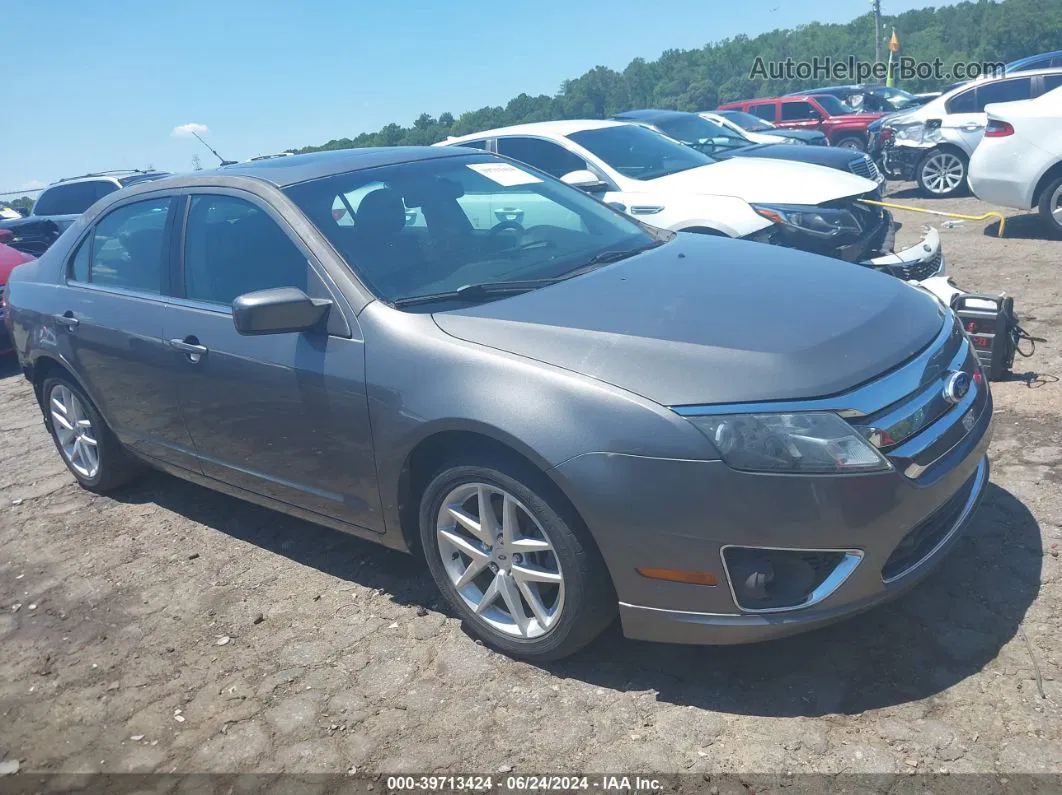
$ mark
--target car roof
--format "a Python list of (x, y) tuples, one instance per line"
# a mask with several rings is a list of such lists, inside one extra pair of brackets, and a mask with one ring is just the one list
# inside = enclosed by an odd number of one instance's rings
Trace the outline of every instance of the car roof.
[(493, 129), (456, 137), (452, 137), (433, 146), (439, 147), (471, 140), (492, 137), (514, 135), (547, 135), (566, 136), (580, 131), (610, 127), (622, 126), (625, 122), (608, 120), (560, 120), (558, 121), (538, 122)]
[(257, 178), (281, 188), (310, 180), (359, 170), (408, 162), (470, 154), (466, 152), (453, 152), (430, 147), (407, 146), (403, 147), (369, 147), (327, 151), (244, 162), (192, 174), (179, 175), (181, 180), (194, 181), (196, 177), (208, 178), (219, 176), (243, 176)]
[(121, 179), (136, 176), (166, 176), (167, 172), (131, 169), (101, 172), (80, 175), (75, 177), (63, 178), (47, 186), (45, 190), (56, 186), (81, 183), (92, 181), (107, 181), (121, 184)]
[(639, 109), (616, 114), (612, 118), (616, 120), (635, 120), (648, 122), (679, 118), (690, 116), (696, 116), (697, 114), (680, 111), (657, 109)]
[(1023, 65), (1028, 63), (1037, 61), (1044, 58), (1052, 58), (1062, 56), (1062, 50), (1057, 50), (1037, 54), (1018, 59), (1007, 64), (1005, 68), (1007, 72), (1020, 70)]

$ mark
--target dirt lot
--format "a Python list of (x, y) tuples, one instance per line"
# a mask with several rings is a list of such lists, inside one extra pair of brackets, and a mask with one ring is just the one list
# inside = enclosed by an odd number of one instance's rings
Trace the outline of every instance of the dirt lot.
[[(995, 223), (969, 222), (942, 231), (950, 274), (964, 287), (1013, 294), (1027, 330), (1050, 341), (1016, 364), (1016, 379), (995, 386), (997, 412), (991, 489), (970, 531), (934, 576), (904, 599), (850, 622), (798, 638), (742, 648), (667, 647), (624, 641), (616, 629), (572, 660), (542, 668), (508, 660), (473, 642), (440, 606), (425, 568), (412, 559), (155, 473), (110, 499), (77, 489), (47, 437), (27, 384), (8, 363), (0, 380), (0, 757), (28, 771), (415, 771), (484, 772), (515, 771), (807, 772), (1062, 772), (1062, 561), (1062, 382), (1062, 241), (1045, 240), (1034, 216), (1011, 218), (1005, 239), (994, 238)], [(927, 217), (901, 213), (900, 244), (914, 241)], [(920, 203), (940, 209), (983, 213), (980, 202), (966, 199)], [(908, 188), (893, 192), (897, 199), (917, 201)]]

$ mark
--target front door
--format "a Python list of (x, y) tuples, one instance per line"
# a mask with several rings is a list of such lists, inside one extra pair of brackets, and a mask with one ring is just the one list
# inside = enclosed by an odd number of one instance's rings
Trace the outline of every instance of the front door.
[(168, 309), (163, 330), (173, 361), (183, 369), (180, 392), (183, 412), (201, 462), (203, 473), (219, 481), (370, 530), (382, 532), (364, 378), (364, 351), (353, 316), (336, 301), (328, 331), (241, 336), (234, 327), (230, 304), (240, 294), (275, 287), (297, 287), (313, 297), (337, 299), (311, 261), (314, 257), (260, 199), (239, 192), (219, 190), (210, 194), (193, 194), (189, 199), (177, 301)]
[(53, 321), (56, 343), (119, 440), (132, 450), (170, 464), (193, 469), (197, 468), (191, 441), (184, 424), (174, 386), (170, 353), (163, 340), (163, 317), (166, 305), (161, 296), (165, 281), (168, 233), (174, 216), (175, 198), (165, 196), (120, 205), (102, 217), (79, 244), (67, 266), (67, 283), (57, 299)]

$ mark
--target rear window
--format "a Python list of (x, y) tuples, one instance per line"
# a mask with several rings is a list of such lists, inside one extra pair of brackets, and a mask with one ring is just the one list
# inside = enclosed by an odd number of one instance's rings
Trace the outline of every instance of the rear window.
[[(67, 184), (61, 184), (45, 189), (32, 210), (35, 215), (74, 215), (84, 213), (99, 197), (118, 188), (112, 181), (86, 181)], [(109, 190), (104, 187), (109, 185)]]
[(982, 85), (977, 88), (976, 111), (983, 112), (987, 104), (1008, 102), (1029, 99), (1032, 91), (1032, 78), (1024, 78), (993, 81)]

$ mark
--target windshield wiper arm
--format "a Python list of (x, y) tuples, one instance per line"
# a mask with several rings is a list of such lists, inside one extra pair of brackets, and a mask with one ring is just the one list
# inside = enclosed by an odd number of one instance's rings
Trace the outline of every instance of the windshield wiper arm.
[(452, 301), (473, 301), (496, 296), (518, 294), (554, 283), (558, 279), (552, 278), (541, 279), (476, 283), (464, 285), (454, 290), (431, 294), (418, 295), (395, 299), (391, 304), (396, 307), (411, 306)]
[(657, 239), (647, 244), (630, 249), (616, 250), (606, 250), (595, 254), (578, 266), (555, 277), (554, 281), (568, 279), (596, 269), (604, 265), (623, 260), (664, 244), (667, 239)]

